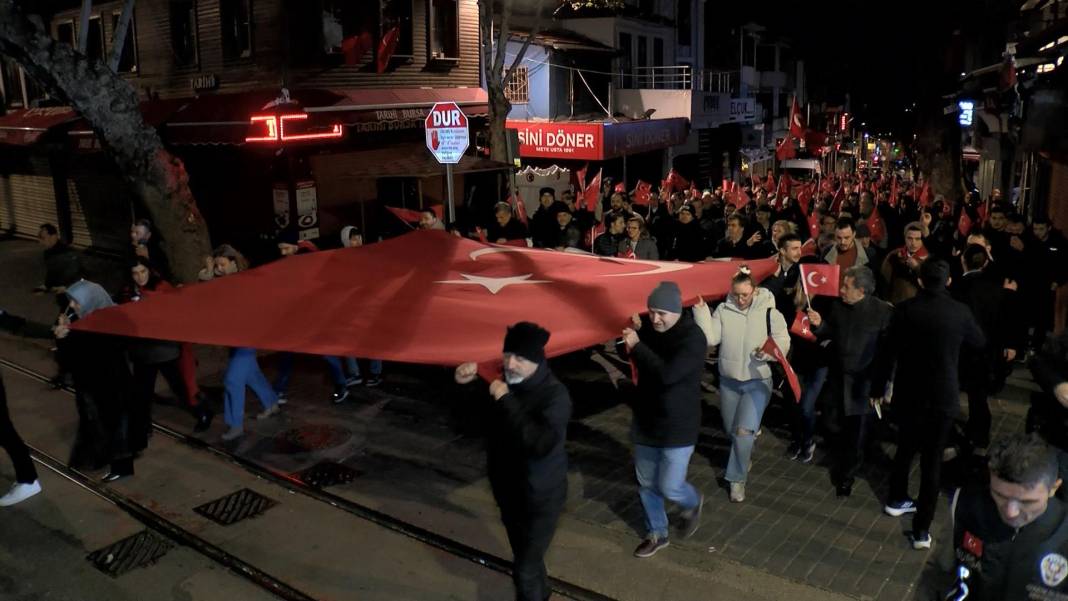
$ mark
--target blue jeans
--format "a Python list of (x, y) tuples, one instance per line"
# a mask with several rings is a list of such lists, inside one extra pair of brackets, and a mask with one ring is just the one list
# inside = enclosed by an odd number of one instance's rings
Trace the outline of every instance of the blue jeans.
[(803, 449), (813, 442), (816, 419), (816, 402), (822, 390), (828, 374), (828, 367), (820, 367), (809, 373), (797, 373), (802, 389), (802, 395), (798, 404), (799, 414), (797, 427), (795, 433), (795, 441)]
[[(293, 368), (294, 360), (294, 353), (284, 352), (280, 354), (277, 374), (274, 385), (274, 389), (279, 396), (287, 391)], [(337, 357), (331, 356), (322, 356), (328, 366), (332, 380), (336, 386), (343, 387), (345, 384), (345, 378), (341, 368), (341, 362)]]
[[(357, 358), (345, 357), (344, 359), (346, 368), (351, 376), (359, 378), (361, 374)], [(382, 372), (382, 360), (371, 359), (369, 362), (369, 367), (371, 376), (380, 376)]]
[(721, 376), (720, 388), (721, 410), (724, 431), (731, 441), (731, 450), (724, 478), (730, 482), (746, 482), (750, 460), (755, 440), (755, 433), (760, 427), (762, 416), (769, 402), (772, 390), (772, 379), (741, 381)]
[(252, 388), (253, 392), (258, 396), (265, 409), (274, 406), (277, 402), (277, 396), (259, 367), (257, 362), (255, 349), (244, 347), (231, 349), (229, 362), (224, 377), (224, 419), (226, 424), (232, 427), (239, 427), (243, 425), (246, 387)]
[(694, 446), (665, 448), (645, 446), (636, 444), (634, 448), (635, 469), (639, 486), (639, 495), (645, 513), (647, 534), (659, 538), (668, 538), (668, 519), (666, 514), (664, 500), (667, 499), (687, 510), (695, 508), (700, 503), (700, 495), (693, 486), (686, 481), (689, 460), (694, 450)]

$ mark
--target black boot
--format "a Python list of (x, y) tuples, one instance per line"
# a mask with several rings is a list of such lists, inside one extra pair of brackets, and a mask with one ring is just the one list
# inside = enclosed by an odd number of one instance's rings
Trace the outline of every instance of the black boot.
[(198, 433), (203, 432), (209, 429), (214, 418), (214, 414), (211, 410), (201, 404), (197, 409), (196, 414), (197, 419), (193, 431)]

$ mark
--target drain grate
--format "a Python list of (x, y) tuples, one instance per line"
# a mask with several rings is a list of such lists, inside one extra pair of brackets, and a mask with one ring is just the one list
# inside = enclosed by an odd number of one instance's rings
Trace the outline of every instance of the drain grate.
[(335, 462), (323, 461), (314, 466), (296, 474), (296, 478), (307, 485), (318, 488), (322, 488), (351, 483), (361, 472)]
[(148, 566), (154, 563), (174, 547), (170, 542), (151, 532), (146, 530), (91, 553), (87, 556), (87, 560), (103, 573), (115, 578), (135, 569)]
[(277, 503), (249, 489), (243, 489), (216, 500), (194, 508), (195, 512), (221, 525), (230, 525), (243, 520), (257, 516)]

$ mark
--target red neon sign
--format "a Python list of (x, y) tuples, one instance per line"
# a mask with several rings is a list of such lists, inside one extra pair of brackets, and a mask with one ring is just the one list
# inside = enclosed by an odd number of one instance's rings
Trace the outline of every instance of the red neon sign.
[(315, 133), (286, 133), (286, 122), (299, 121), (304, 121), (309, 118), (305, 112), (280, 115), (260, 115), (252, 116), (250, 120), (251, 125), (264, 124), (266, 135), (246, 137), (246, 142), (267, 142), (290, 141), (300, 141), (316, 139), (334, 139), (343, 137), (343, 129), (341, 124), (332, 124), (329, 130)]

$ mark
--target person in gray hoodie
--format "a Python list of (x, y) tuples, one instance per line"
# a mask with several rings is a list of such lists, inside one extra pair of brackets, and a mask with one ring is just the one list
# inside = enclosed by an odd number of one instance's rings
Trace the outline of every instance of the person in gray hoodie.
[(133, 475), (133, 454), (141, 449), (133, 448), (129, 426), (135, 397), (123, 339), (105, 334), (70, 330), (72, 320), (82, 319), (96, 311), (113, 306), (114, 302), (104, 288), (93, 282), (81, 280), (67, 287), (66, 294), (69, 299), (69, 311), (61, 316), (54, 330), (57, 339), (65, 340), (68, 348), (79, 416), (79, 428), (70, 463), (74, 467), (85, 466), (93, 469), (110, 462), (110, 470), (103, 480), (109, 482)]
[(718, 365), (720, 376), (720, 396), (723, 427), (731, 442), (731, 450), (724, 478), (730, 483), (730, 502), (743, 502), (745, 497), (745, 489), (756, 435), (772, 392), (772, 372), (769, 363), (775, 359), (761, 350), (767, 338), (771, 336), (784, 355), (789, 351), (790, 339), (784, 317), (775, 307), (775, 296), (767, 289), (755, 287), (749, 267), (743, 266), (732, 278), (730, 295), (712, 313), (703, 301), (694, 306), (694, 318), (705, 333), (709, 347), (718, 346)]

